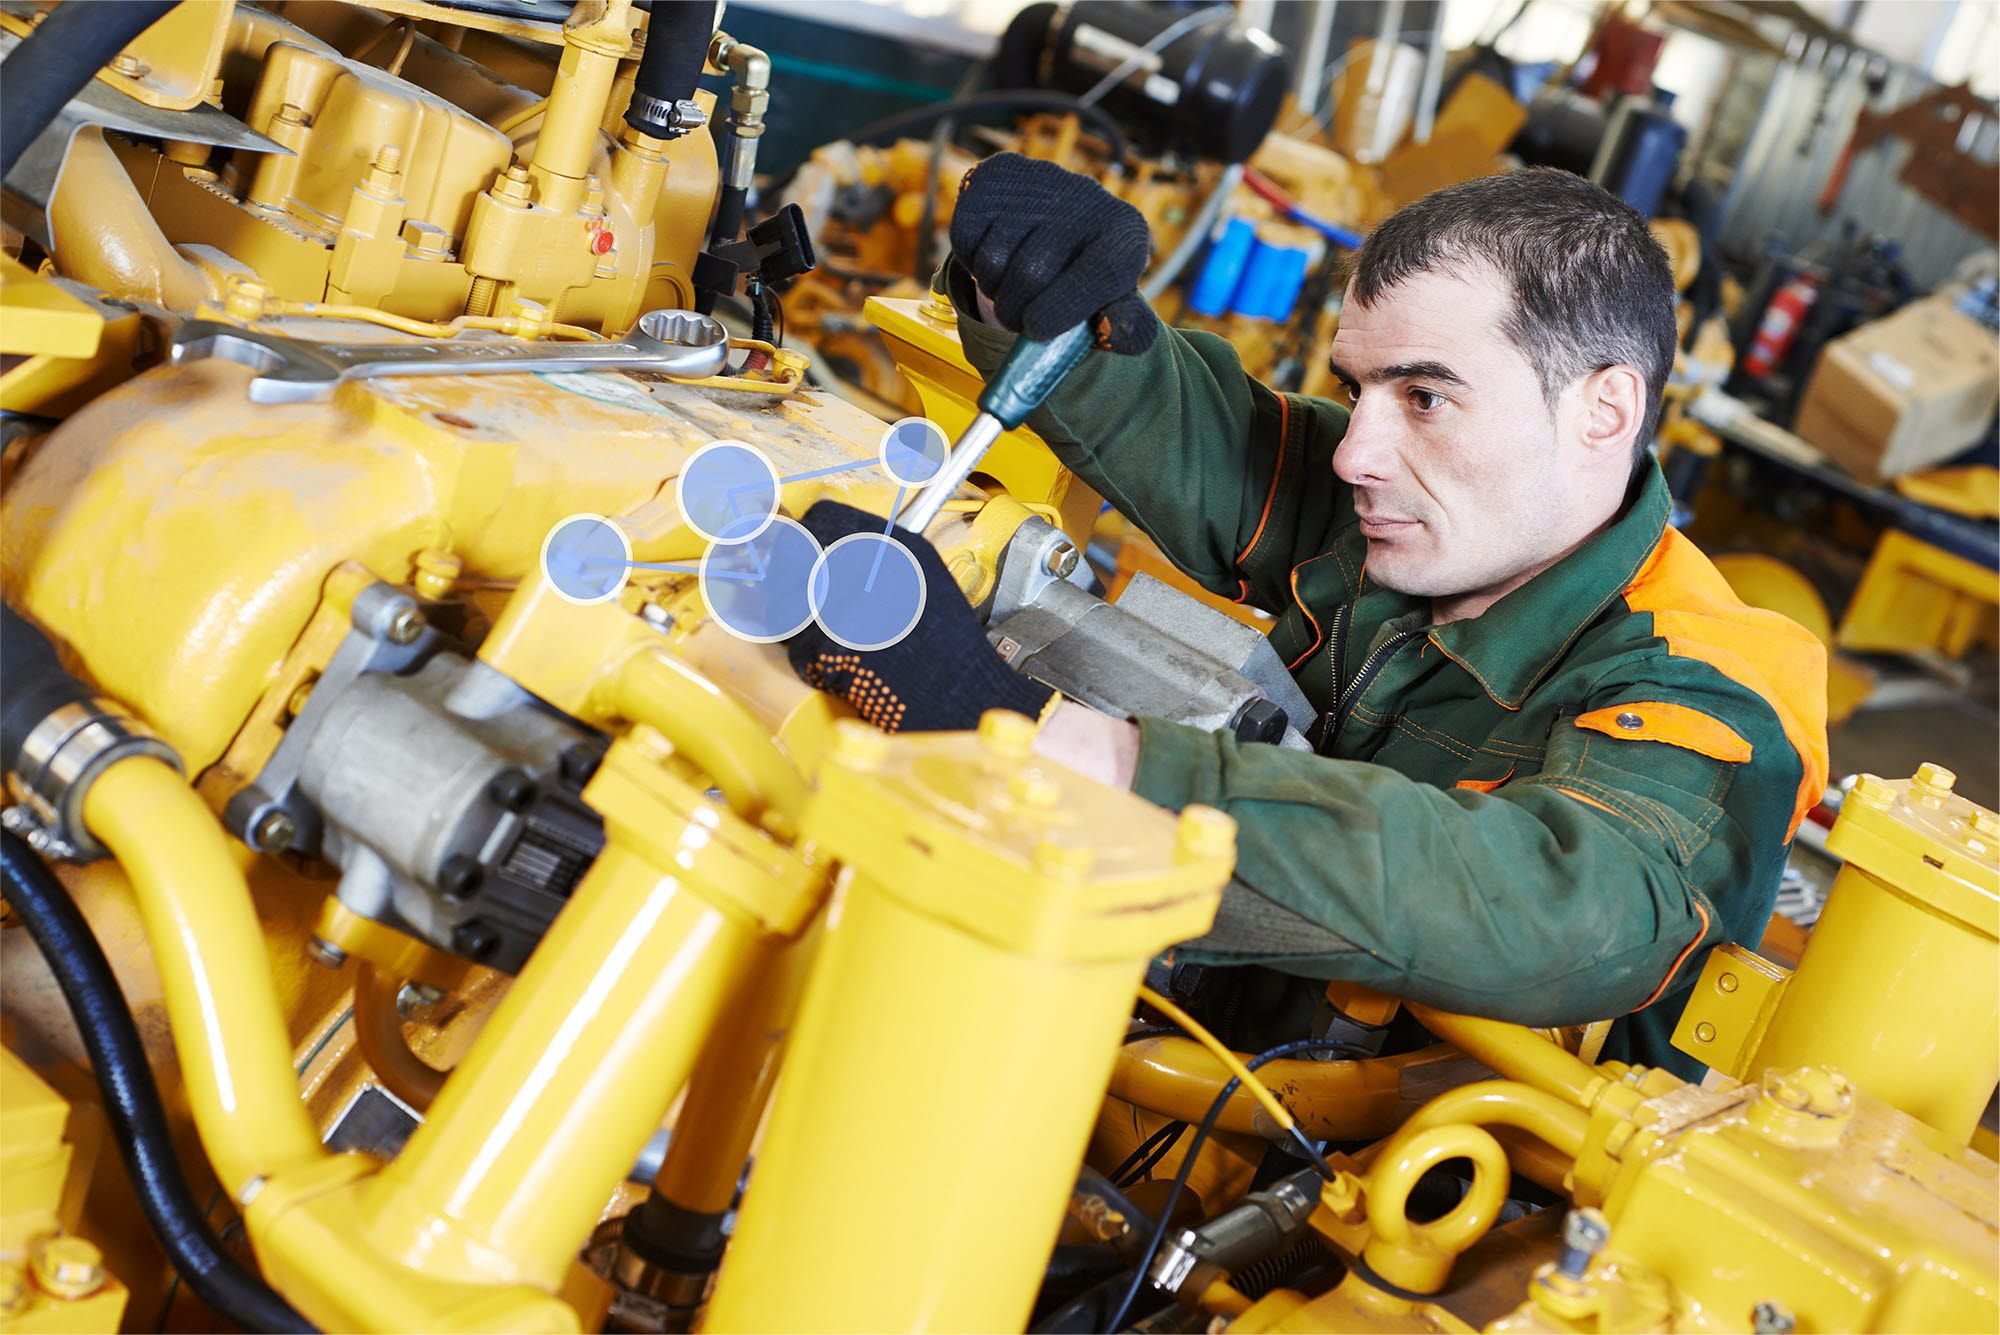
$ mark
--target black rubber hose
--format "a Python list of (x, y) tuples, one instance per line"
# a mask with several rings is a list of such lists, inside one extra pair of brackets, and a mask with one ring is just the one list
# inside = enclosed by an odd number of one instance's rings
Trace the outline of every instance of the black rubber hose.
[(1085, 106), (1075, 96), (1038, 90), (993, 91), (916, 108), (868, 124), (841, 137), (859, 145), (924, 128), (943, 117), (960, 118), (991, 111), (1043, 111), (1068, 112), (1082, 116), (1109, 144), (1114, 169), (1122, 173), (1130, 145), (1116, 121), (1098, 105)]
[(122, 1159), (146, 1219), (191, 1289), (226, 1319), (250, 1331), (310, 1332), (316, 1329), (258, 1277), (225, 1252), (206, 1222), (176, 1158), (165, 1112), (137, 1028), (109, 962), (68, 893), (47, 866), (12, 832), (0, 832), (0, 881), (6, 900), (38, 945), (60, 987), (82, 1037)]
[(63, 669), (52, 644), (40, 630), (10, 607), (0, 603), (0, 681), (5, 683), (4, 695), (0, 695), (0, 769), (11, 772), (19, 771), (21, 752), (29, 734), (47, 716), (62, 705), (92, 698), (92, 692)]
[(747, 198), (747, 187), (725, 186), (719, 192), (715, 216), (710, 236), (711, 247), (737, 240), (743, 222)]
[(666, 139), (681, 129), (668, 119), (676, 103), (692, 98), (703, 70), (714, 27), (715, 7), (711, 0), (691, 1), (654, 7), (646, 32), (645, 45), (634, 78), (633, 92), (626, 114), (626, 122), (640, 132)]
[(0, 178), (9, 173), (34, 139), (54, 120), (58, 113), (95, 75), (137, 37), (175, 6), (173, 0), (128, 0), (117, 4), (100, 0), (64, 0), (6, 57), (0, 95)]

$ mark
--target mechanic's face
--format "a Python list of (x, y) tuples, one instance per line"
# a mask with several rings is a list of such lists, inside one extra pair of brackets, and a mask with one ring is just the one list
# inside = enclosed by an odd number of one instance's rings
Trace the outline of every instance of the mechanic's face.
[(1439, 622), (1473, 616), (1577, 545), (1609, 517), (1574, 504), (1585, 468), (1595, 463), (1577, 428), (1580, 407), (1567, 392), (1552, 412), (1533, 367), (1501, 329), (1511, 304), (1504, 278), (1482, 265), (1465, 272), (1419, 274), (1380, 294), (1372, 307), (1347, 302), (1330, 352), (1334, 370), (1353, 398), (1353, 416), (1333, 460), (1334, 472), (1352, 485), (1367, 549), (1367, 576), (1389, 588), (1434, 599)]

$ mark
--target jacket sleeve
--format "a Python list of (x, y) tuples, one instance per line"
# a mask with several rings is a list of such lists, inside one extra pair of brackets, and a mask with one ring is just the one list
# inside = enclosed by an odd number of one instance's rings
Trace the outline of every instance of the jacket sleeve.
[(1435, 1005), (1539, 1026), (1590, 1022), (1639, 1010), (1691, 975), (1687, 962), (1723, 936), (1725, 919), (1762, 922), (1775, 886), (1767, 856), (1788, 842), (1783, 814), (1730, 802), (1732, 783), (1757, 790), (1797, 783), (1796, 758), (1762, 747), (1755, 767), (1666, 744), (1618, 741), (1584, 729), (1570, 715), (1555, 723), (1541, 772), (1488, 792), (1427, 786), (1379, 765), (1310, 755), (1143, 719), (1136, 792), (1172, 809), (1203, 802), (1225, 810), (1239, 821), (1237, 869), (1213, 930), (1182, 950), (1208, 963), (1261, 963), (1306, 977), (1350, 979)]
[[(1214, 334), (1164, 329), (1147, 352), (1131, 356), (1092, 350), (1028, 422), (1066, 465), (1151, 537), (1174, 564), (1209, 591), (1274, 610), (1286, 605), (1290, 568), (1322, 550), (1348, 501), (1331, 470), (1331, 456), (1346, 422), (1345, 410), (1328, 401), (1276, 393), (1247, 376), (1231, 344)], [(1018, 336), (978, 320), (971, 279), (953, 259), (946, 267), (947, 287), (960, 314), (959, 331), (967, 358), (984, 376), (995, 372)]]

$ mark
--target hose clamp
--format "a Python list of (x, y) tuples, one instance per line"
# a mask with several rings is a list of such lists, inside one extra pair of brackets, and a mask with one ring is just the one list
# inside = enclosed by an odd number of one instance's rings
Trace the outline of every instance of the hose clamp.
[(708, 115), (697, 102), (689, 99), (667, 100), (636, 90), (631, 94), (626, 117), (627, 121), (662, 139), (675, 140), (708, 123)]
[(24, 740), (16, 768), (9, 777), (20, 803), (0, 814), (0, 823), (23, 838), (40, 854), (53, 860), (86, 862), (108, 855), (83, 821), (83, 806), (90, 786), (109, 765), (139, 755), (151, 755), (183, 773), (182, 761), (170, 747), (112, 701), (95, 699), (64, 704), (44, 717)]

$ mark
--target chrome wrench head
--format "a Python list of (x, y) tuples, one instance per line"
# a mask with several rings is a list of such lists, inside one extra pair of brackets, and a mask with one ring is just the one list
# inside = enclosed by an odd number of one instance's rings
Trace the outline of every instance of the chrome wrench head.
[(644, 313), (627, 337), (615, 341), (567, 343), (436, 340), (386, 344), (315, 343), (212, 321), (189, 321), (175, 333), (169, 357), (175, 366), (211, 357), (238, 362), (258, 372), (248, 388), (252, 402), (272, 404), (325, 401), (341, 380), (399, 376), (611, 370), (647, 371), (676, 381), (698, 381), (720, 373), (728, 358), (728, 334), (716, 320), (690, 311), (661, 310)]

